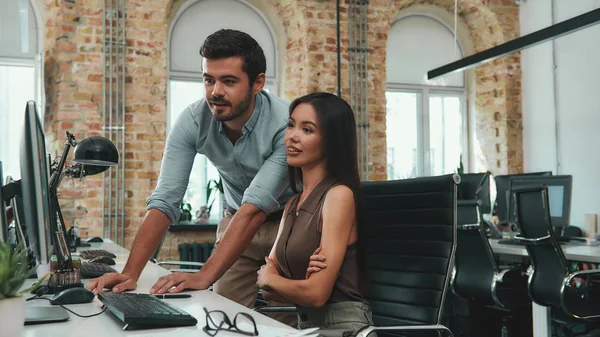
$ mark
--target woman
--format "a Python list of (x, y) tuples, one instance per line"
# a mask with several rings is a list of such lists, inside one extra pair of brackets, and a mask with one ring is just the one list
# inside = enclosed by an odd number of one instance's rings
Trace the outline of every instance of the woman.
[[(364, 282), (358, 276), (364, 274), (364, 249), (359, 238), (364, 225), (360, 220), (361, 195), (357, 161), (357, 142), (354, 115), (350, 106), (342, 99), (330, 93), (313, 93), (292, 101), (285, 139), (291, 186), (297, 194), (287, 203), (273, 250), (266, 259), (267, 263), (259, 270), (257, 283), (266, 299), (294, 303), (298, 309), (299, 328), (319, 327), (322, 335), (341, 335), (343, 331), (355, 332), (364, 326), (372, 324), (371, 310), (363, 295), (362, 288)], [(308, 269), (311, 255), (317, 253), (327, 258), (327, 268)], [(310, 273), (311, 269), (319, 272)]]

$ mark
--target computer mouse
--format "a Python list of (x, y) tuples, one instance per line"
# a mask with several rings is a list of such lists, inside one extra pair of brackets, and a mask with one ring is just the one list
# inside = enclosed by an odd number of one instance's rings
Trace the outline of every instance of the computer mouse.
[(51, 304), (55, 305), (76, 304), (85, 303), (89, 303), (93, 301), (94, 297), (93, 292), (83, 287), (75, 287), (66, 289), (54, 295), (50, 301)]
[(99, 256), (89, 260), (89, 262), (96, 263), (100, 263), (108, 265), (115, 265), (115, 260), (107, 256)]
[(100, 237), (94, 237), (87, 239), (86, 242), (91, 243), (100, 243), (104, 242), (102, 238)]

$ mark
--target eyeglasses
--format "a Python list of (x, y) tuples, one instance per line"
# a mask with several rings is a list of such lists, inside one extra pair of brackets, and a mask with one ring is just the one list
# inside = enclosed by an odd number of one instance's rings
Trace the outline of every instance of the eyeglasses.
[(236, 314), (232, 322), (225, 312), (218, 310), (208, 311), (205, 307), (204, 309), (206, 316), (206, 325), (202, 330), (211, 336), (215, 336), (219, 331), (224, 330), (230, 332), (238, 333), (249, 336), (258, 336), (258, 330), (255, 322), (252, 316), (246, 313), (242, 312)]

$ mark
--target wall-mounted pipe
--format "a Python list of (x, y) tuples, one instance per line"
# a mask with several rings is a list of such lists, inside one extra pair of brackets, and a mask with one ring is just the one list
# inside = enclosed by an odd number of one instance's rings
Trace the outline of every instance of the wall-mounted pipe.
[(341, 97), (341, 48), (340, 25), (340, 0), (336, 0), (336, 31), (337, 37), (336, 41), (337, 53), (337, 93), (338, 97)]
[(368, 137), (369, 131), (368, 108), (368, 5), (368, 1), (364, 0), (351, 0), (349, 4), (348, 16), (349, 28), (349, 46), (348, 50), (350, 58), (350, 103), (356, 115), (357, 128), (357, 132), (359, 140), (358, 158), (359, 162), (359, 169), (362, 173), (362, 180), (368, 180), (369, 174), (369, 160)]
[[(559, 134), (559, 121), (558, 100), (557, 77), (556, 45), (554, 38), (552, 41), (552, 64), (553, 84), (552, 82), (553, 90), (553, 98), (555, 123), (554, 127), (555, 139), (555, 155), (556, 175), (560, 174), (560, 165)], [(555, 14), (555, 0), (551, 0), (551, 24), (554, 25), (556, 21)]]
[(125, 246), (125, 195), (126, 197), (125, 188), (125, 115), (125, 102), (126, 92), (125, 88), (126, 76), (126, 42), (125, 38), (126, 26), (126, 0), (121, 0), (122, 7), (121, 8), (121, 38), (120, 45), (122, 49), (122, 58), (121, 63), (122, 67), (121, 78), (122, 83), (121, 90), (122, 99), (121, 100), (121, 136), (122, 134), (121, 151), (122, 157), (121, 164), (119, 168), (121, 171), (121, 213), (121, 245)]
[(107, 176), (103, 176), (102, 222), (102, 235), (124, 246), (125, 230), (125, 211), (124, 207), (125, 169), (125, 75), (126, 50), (125, 33), (126, 4), (125, 0), (104, 0), (103, 8), (104, 20), (103, 24), (104, 32), (104, 46), (102, 58), (103, 62), (103, 135), (114, 143), (120, 150), (120, 162), (114, 174), (111, 168)]

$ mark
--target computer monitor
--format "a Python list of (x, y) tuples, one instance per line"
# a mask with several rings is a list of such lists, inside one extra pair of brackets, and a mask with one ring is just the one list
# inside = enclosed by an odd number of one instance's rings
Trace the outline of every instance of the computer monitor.
[(482, 202), (479, 207), (481, 214), (491, 213), (490, 183), (489, 179), (490, 173), (486, 172), (487, 173), (476, 173), (462, 174), (460, 183), (457, 190), (457, 200), (471, 200), (478, 199)]
[[(538, 186), (547, 185), (548, 194), (550, 218), (553, 227), (567, 227), (570, 223), (570, 216), (572, 192), (572, 175), (557, 175), (555, 176), (544, 176), (538, 177), (534, 176), (522, 177), (511, 177), (509, 183), (509, 192), (516, 187)], [(514, 197), (511, 197), (511, 201), (509, 205), (509, 222), (515, 219), (514, 215), (515, 205)]]
[(535, 172), (518, 174), (504, 175), (499, 175), (494, 177), (494, 181), (496, 186), (496, 195), (495, 206), (494, 208), (500, 224), (506, 224), (508, 220), (508, 209), (509, 187), (509, 183), (511, 178), (516, 177), (531, 177), (548, 176), (552, 176), (552, 171), (542, 171), (540, 172)]
[(3, 174), (2, 163), (0, 160), (0, 223), (1, 229), (0, 236), (0, 242), (9, 242), (9, 225), (7, 217), (7, 213), (6, 204), (3, 197), (3, 193), (4, 179)]
[(49, 263), (53, 248), (51, 219), (50, 215), (48, 181), (48, 172), (46, 158), (45, 137), (34, 100), (26, 103), (24, 126), (20, 145), (21, 191), (23, 206), (24, 223), (27, 229), (28, 240), (39, 264), (45, 264)]

